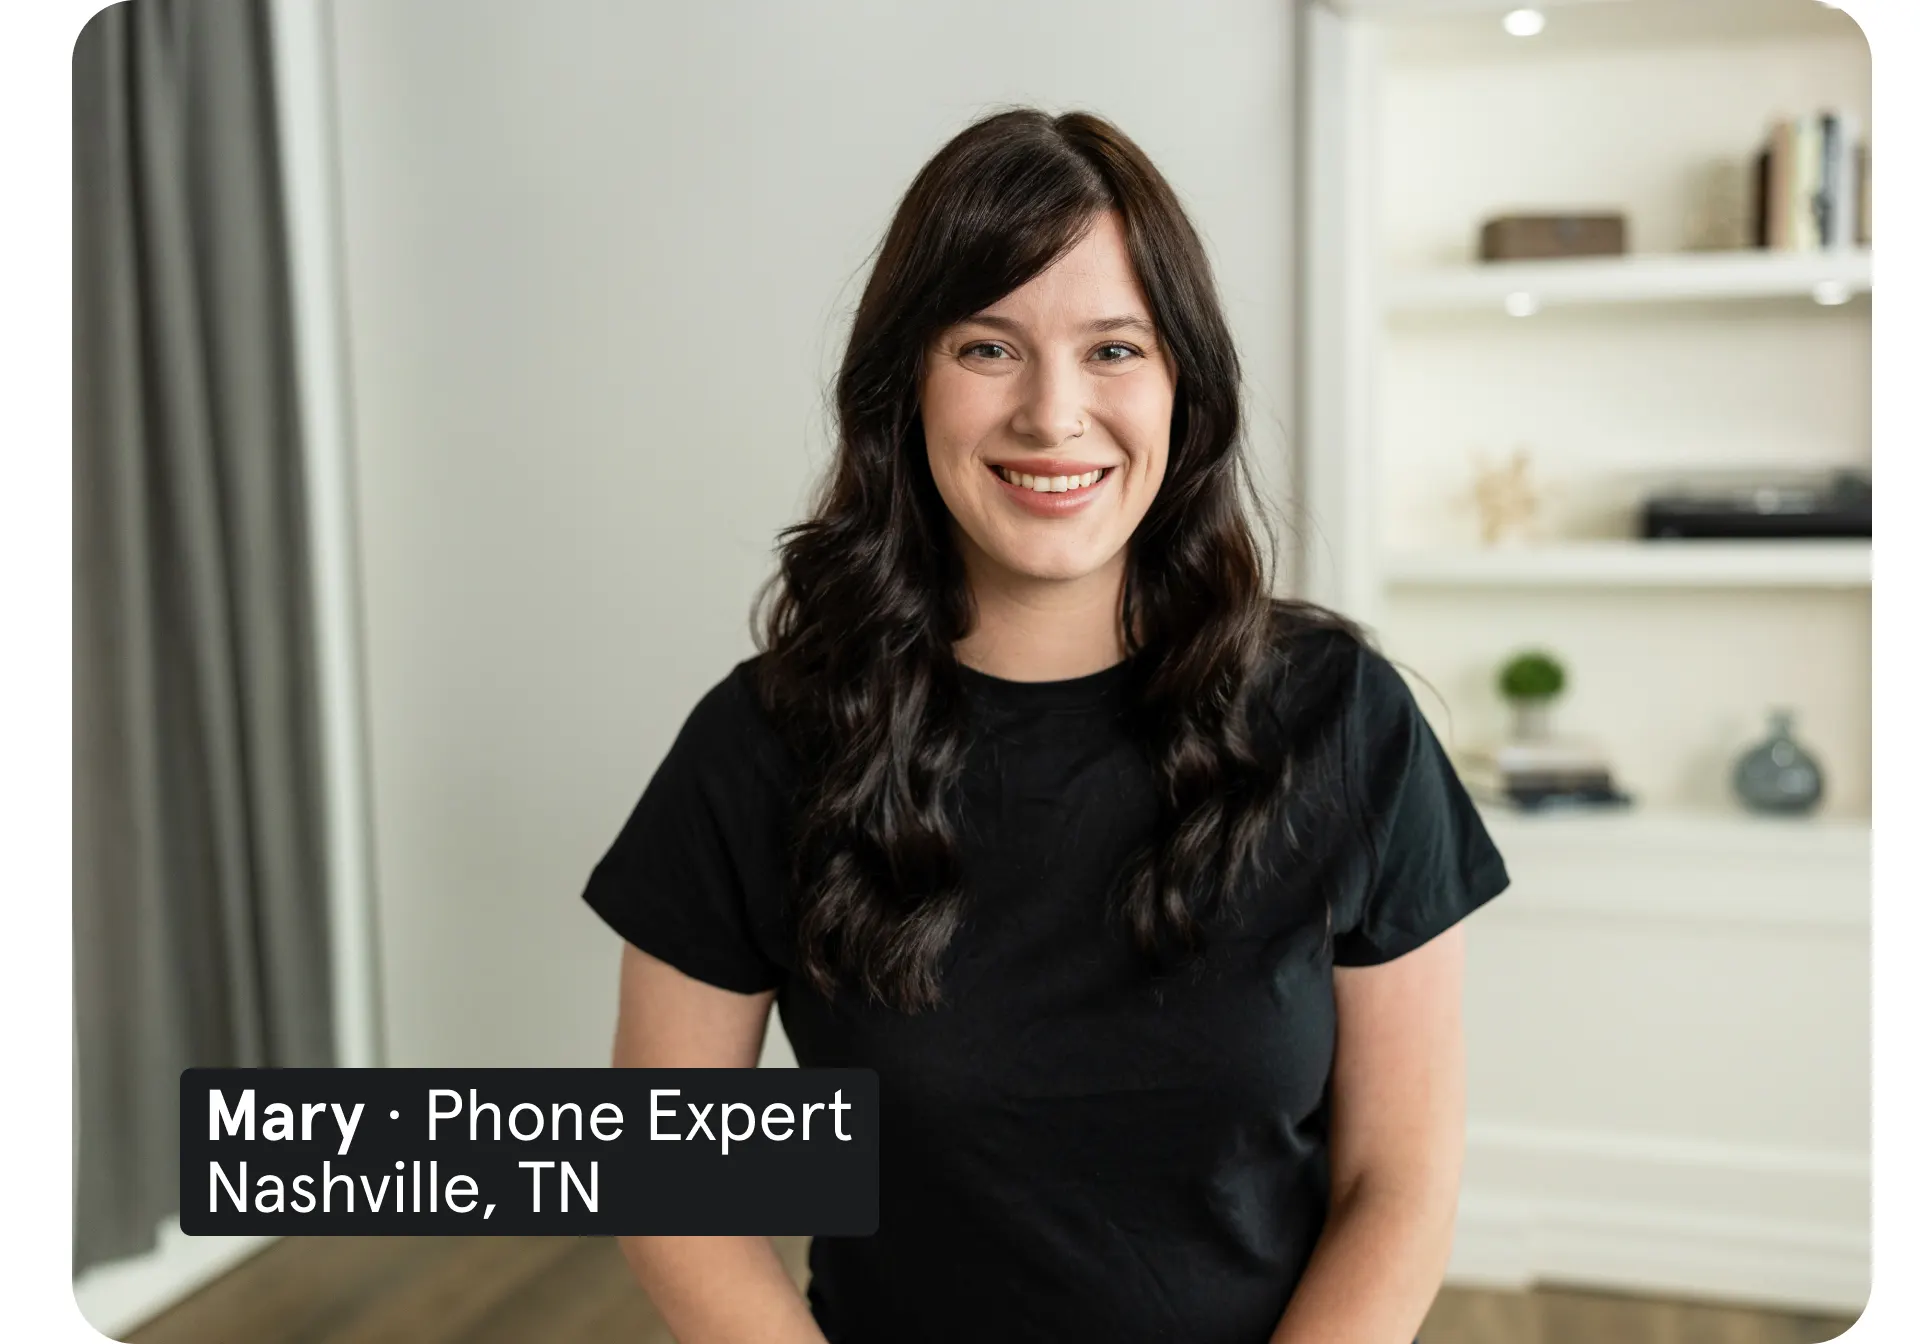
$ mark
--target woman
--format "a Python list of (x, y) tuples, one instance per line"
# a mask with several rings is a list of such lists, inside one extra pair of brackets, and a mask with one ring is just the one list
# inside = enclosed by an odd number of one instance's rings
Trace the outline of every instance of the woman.
[(1403, 682), (1344, 619), (1274, 598), (1244, 511), (1238, 363), (1202, 248), (1170, 188), (1134, 143), (1097, 117), (1019, 109), (984, 118), (943, 147), (911, 184), (876, 260), (837, 381), (838, 458), (814, 516), (786, 532), (756, 655), (701, 699), (585, 893), (624, 939), (617, 1066), (753, 1066), (773, 1000), (801, 1065), (874, 1067), (881, 1079), (881, 1225), (873, 1238), (816, 1239), (804, 1300), (764, 1238), (623, 1238), (632, 1269), (682, 1342), (1182, 1341), (1210, 1344), (1407, 1344), (1436, 1292), (1447, 1260), (1463, 1145), (1460, 918), (1505, 888), (1504, 866)]

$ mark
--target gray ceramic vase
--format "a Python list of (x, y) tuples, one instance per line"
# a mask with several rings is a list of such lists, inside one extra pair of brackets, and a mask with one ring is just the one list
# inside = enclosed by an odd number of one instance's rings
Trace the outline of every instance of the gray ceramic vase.
[(1770, 735), (1739, 758), (1733, 773), (1733, 786), (1740, 800), (1752, 812), (1774, 815), (1797, 815), (1809, 812), (1819, 803), (1823, 790), (1823, 776), (1817, 761), (1792, 737), (1793, 713), (1778, 708), (1770, 713)]

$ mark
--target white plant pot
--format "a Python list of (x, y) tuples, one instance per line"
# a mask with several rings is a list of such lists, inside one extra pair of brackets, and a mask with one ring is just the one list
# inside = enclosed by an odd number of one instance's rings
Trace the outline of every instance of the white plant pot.
[(1513, 736), (1517, 741), (1538, 742), (1551, 737), (1551, 702), (1543, 699), (1517, 699), (1510, 702), (1513, 714)]

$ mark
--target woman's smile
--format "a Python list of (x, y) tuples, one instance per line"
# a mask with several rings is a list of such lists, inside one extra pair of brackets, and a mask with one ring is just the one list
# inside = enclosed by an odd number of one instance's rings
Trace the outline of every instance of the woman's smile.
[(1102, 468), (1089, 472), (1043, 477), (998, 466), (989, 466), (1004, 496), (1016, 507), (1038, 517), (1055, 518), (1076, 514), (1090, 505), (1095, 498), (1105, 493), (1108, 480), (1117, 472), (1118, 468)]

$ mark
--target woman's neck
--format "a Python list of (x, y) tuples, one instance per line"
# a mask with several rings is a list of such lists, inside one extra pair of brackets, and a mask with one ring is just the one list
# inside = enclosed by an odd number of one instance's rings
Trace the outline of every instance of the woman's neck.
[(1005, 680), (1031, 682), (1073, 679), (1100, 671), (1123, 660), (1119, 603), (1125, 553), (1103, 570), (1069, 582), (1026, 579), (974, 582), (973, 593), (976, 622), (972, 631), (953, 646), (957, 660), (971, 668)]

